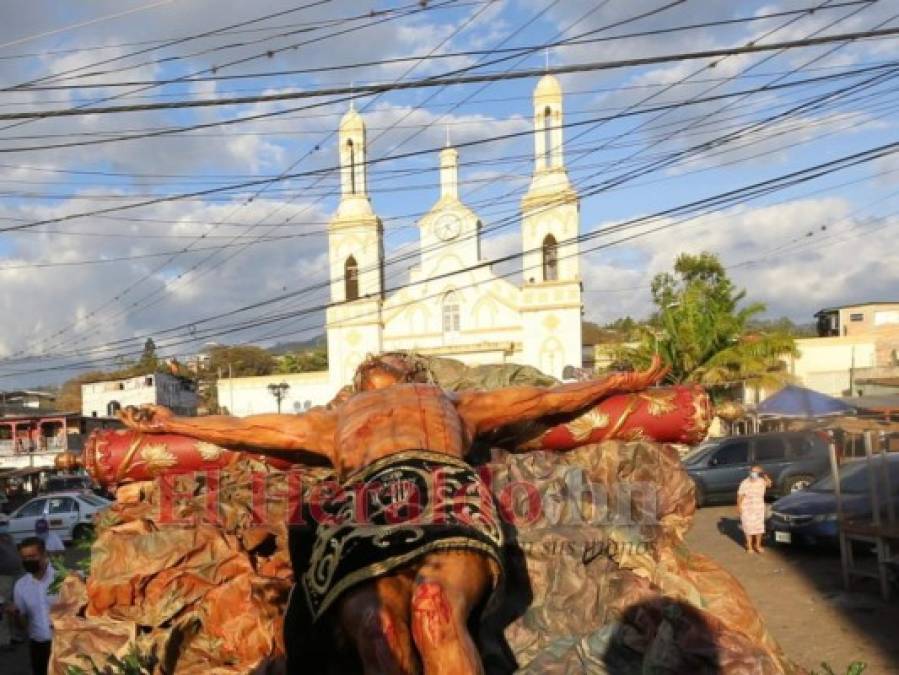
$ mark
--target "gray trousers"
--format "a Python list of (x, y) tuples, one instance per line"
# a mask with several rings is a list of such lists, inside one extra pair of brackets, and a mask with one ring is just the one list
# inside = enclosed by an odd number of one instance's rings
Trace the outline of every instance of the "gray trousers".
[[(0, 575), (0, 596), (5, 604), (11, 604), (13, 601), (13, 590), (16, 579), (16, 576), (4, 575)], [(0, 647), (5, 647), (9, 645), (13, 634), (12, 621), (10, 617), (4, 613), (0, 615)]]

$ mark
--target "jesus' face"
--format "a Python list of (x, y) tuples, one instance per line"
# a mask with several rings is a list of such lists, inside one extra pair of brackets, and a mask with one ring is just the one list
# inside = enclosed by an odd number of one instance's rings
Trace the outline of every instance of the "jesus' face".
[(376, 366), (368, 369), (362, 374), (360, 391), (370, 391), (382, 389), (392, 386), (401, 382), (401, 376), (391, 369)]

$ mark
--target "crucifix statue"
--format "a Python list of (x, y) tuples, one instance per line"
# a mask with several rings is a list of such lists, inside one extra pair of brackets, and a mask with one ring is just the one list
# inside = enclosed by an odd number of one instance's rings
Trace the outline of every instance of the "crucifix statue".
[(515, 386), (489, 391), (448, 392), (427, 381), (414, 361), (398, 354), (370, 358), (357, 369), (352, 393), (327, 406), (292, 415), (177, 417), (160, 405), (126, 409), (121, 415), (127, 426), (142, 432), (179, 434), (220, 445), (273, 455), (299, 452), (334, 466), (341, 488), (319, 505), (318, 525), (308, 562), (298, 582), (314, 624), (337, 632), (357, 651), (366, 673), (469, 674), (484, 670), (467, 626), (470, 613), (496, 588), (503, 572), (503, 543), (497, 510), (478, 473), (465, 460), (476, 437), (516, 423), (584, 411), (610, 395), (642, 390), (659, 380), (665, 371), (657, 359), (646, 371), (613, 374), (601, 379), (549, 387)]

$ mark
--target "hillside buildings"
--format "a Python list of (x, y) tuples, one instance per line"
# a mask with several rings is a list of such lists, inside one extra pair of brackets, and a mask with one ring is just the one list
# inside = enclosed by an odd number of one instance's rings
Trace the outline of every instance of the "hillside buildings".
[(123, 379), (96, 382), (82, 385), (82, 407), (81, 414), (85, 417), (114, 417), (123, 407), (150, 404), (164, 405), (179, 415), (196, 415), (198, 400), (195, 384), (190, 380), (159, 372)]
[(800, 356), (789, 363), (790, 373), (804, 386), (829, 395), (853, 397), (899, 393), (899, 302), (869, 302), (860, 304), (822, 309), (815, 314), (819, 337), (796, 340)]

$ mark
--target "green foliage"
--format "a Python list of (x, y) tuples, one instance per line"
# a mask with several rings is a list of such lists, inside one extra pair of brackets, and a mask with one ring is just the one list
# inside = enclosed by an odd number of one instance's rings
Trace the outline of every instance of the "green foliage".
[(777, 319), (754, 319), (749, 323), (749, 327), (754, 330), (769, 332), (777, 332), (790, 335), (795, 338), (812, 337), (817, 337), (817, 329), (815, 323), (801, 324), (797, 324), (787, 317), (781, 317)]
[[(845, 671), (845, 675), (861, 675), (867, 668), (867, 663), (856, 661), (850, 664)], [(812, 671), (810, 675), (838, 675), (827, 663), (822, 662), (821, 664), (822, 670), (820, 674), (816, 671)]]
[(70, 570), (65, 564), (61, 557), (54, 556), (50, 556), (50, 563), (53, 568), (55, 573), (53, 582), (48, 587), (48, 594), (53, 595), (58, 593), (62, 583), (67, 575), (69, 574)]
[(273, 356), (267, 350), (256, 346), (248, 345), (246, 346), (215, 346), (209, 350), (209, 362), (204, 371), (208, 374), (224, 377), (231, 375), (235, 377), (244, 376), (256, 376), (269, 375), (275, 372), (276, 362)]
[(621, 341), (631, 341), (638, 338), (642, 324), (629, 316), (614, 320), (601, 327), (602, 331), (616, 336)]
[(276, 368), (276, 372), (281, 373), (297, 373), (323, 371), (328, 369), (328, 361), (326, 348), (319, 348), (317, 349), (285, 354), (278, 359)]
[(673, 272), (656, 275), (650, 287), (657, 310), (649, 325), (639, 328), (640, 344), (634, 348), (622, 348), (615, 354), (618, 360), (639, 368), (647, 365), (657, 352), (671, 368), (666, 380), (671, 383), (694, 382), (718, 390), (743, 383), (761, 386), (774, 386), (786, 382), (787, 376), (780, 359), (784, 356), (797, 353), (793, 337), (787, 333), (748, 330), (752, 319), (766, 309), (761, 303), (741, 304), (745, 298), (745, 291), (736, 289), (715, 255), (704, 252), (697, 256), (685, 254), (678, 257)]
[(54, 580), (48, 588), (50, 594), (57, 594), (66, 576), (70, 573), (74, 571), (83, 576), (87, 576), (90, 570), (91, 558), (91, 550), (97, 536), (95, 527), (89, 530), (89, 535), (77, 541), (74, 548), (85, 553), (76, 564), (74, 568), (69, 568), (65, 563), (62, 556), (50, 556), (50, 562), (54, 569), (55, 573)]
[(137, 364), (137, 368), (141, 371), (139, 374), (144, 374), (154, 372), (158, 369), (159, 363), (156, 352), (156, 345), (152, 338), (148, 337), (145, 343), (141, 357)]
[(106, 658), (106, 662), (101, 667), (90, 656), (82, 655), (81, 658), (87, 663), (87, 669), (76, 666), (68, 666), (64, 675), (151, 675), (156, 667), (158, 660), (154, 654), (142, 654), (133, 643), (124, 657), (120, 658), (113, 655)]
[(209, 360), (198, 374), (199, 385), (198, 390), (201, 400), (201, 407), (205, 407), (210, 414), (223, 412), (218, 402), (217, 379), (231, 376), (236, 377), (269, 375), (276, 372), (277, 360), (265, 349), (255, 346), (235, 346), (217, 345), (208, 350)]

